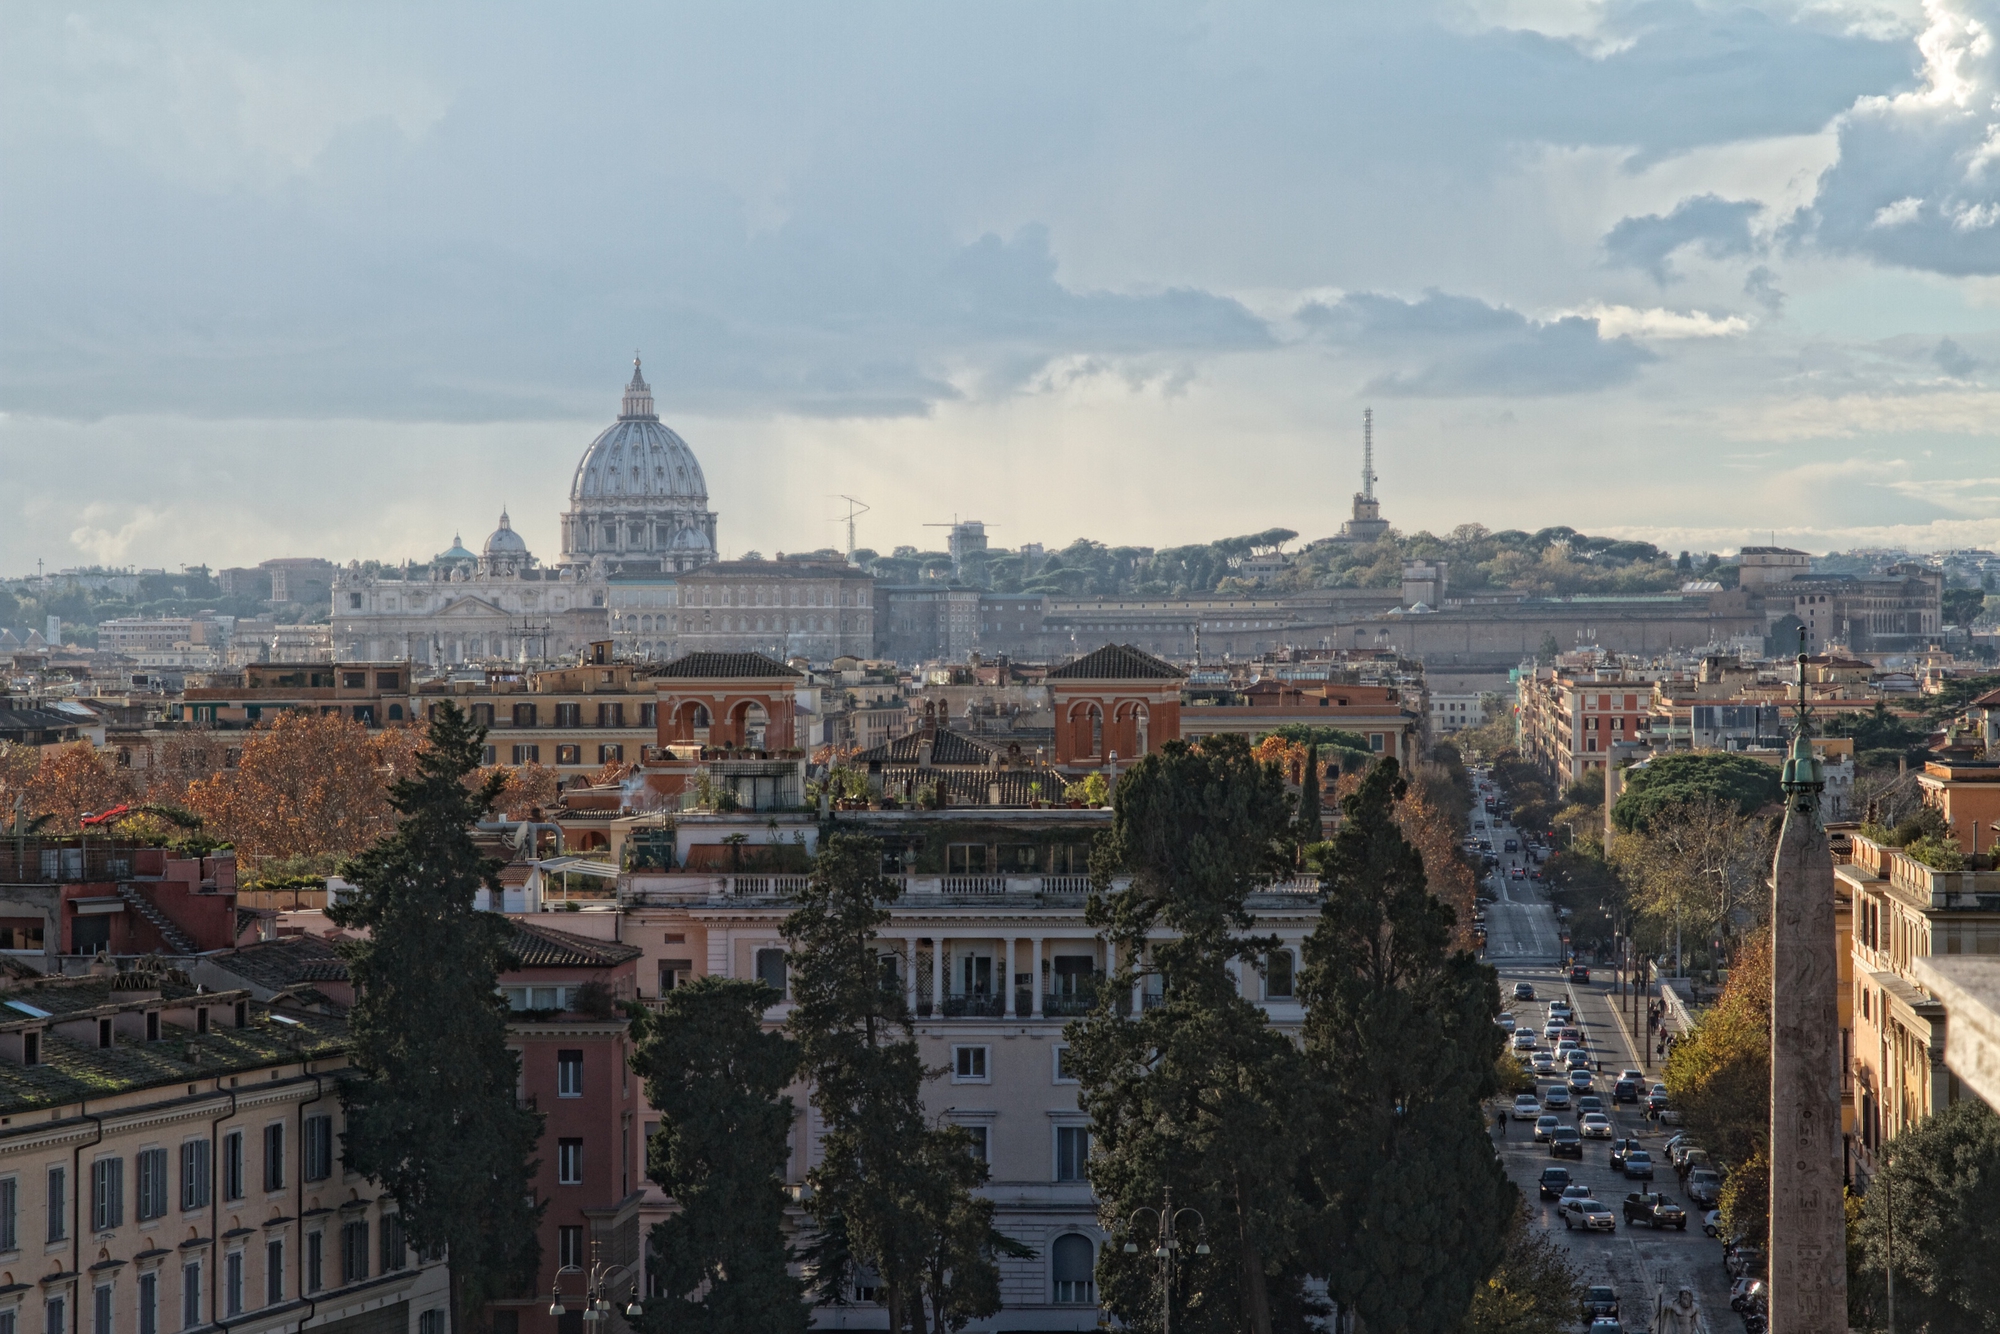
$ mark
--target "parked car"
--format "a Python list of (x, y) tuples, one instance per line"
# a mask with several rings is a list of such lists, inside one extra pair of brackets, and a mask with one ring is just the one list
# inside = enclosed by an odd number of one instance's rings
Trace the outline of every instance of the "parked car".
[(1702, 1229), (1705, 1235), (1712, 1238), (1719, 1237), (1723, 1223), (1720, 1209), (1711, 1209), (1704, 1214)]
[(1624, 1205), (1624, 1217), (1627, 1224), (1642, 1223), (1655, 1229), (1669, 1227), (1684, 1231), (1687, 1225), (1687, 1214), (1683, 1208), (1666, 1196), (1652, 1192), (1639, 1192), (1626, 1195)]
[(1737, 1242), (1725, 1246), (1724, 1257), (1725, 1272), (1732, 1278), (1757, 1277), (1764, 1273), (1764, 1256), (1761, 1248), (1747, 1243)]
[(1619, 1321), (1613, 1317), (1595, 1317), (1589, 1323), (1587, 1334), (1623, 1334), (1623, 1330)]
[(1669, 1106), (1669, 1097), (1664, 1084), (1655, 1084), (1648, 1095), (1646, 1104), (1648, 1113), (1657, 1114), (1666, 1111)]
[(1583, 1137), (1609, 1139), (1613, 1137), (1613, 1128), (1607, 1116), (1600, 1112), (1592, 1111), (1581, 1115), (1578, 1130)]
[(1639, 1140), (1631, 1138), (1615, 1138), (1609, 1146), (1609, 1164), (1613, 1171), (1622, 1171), (1625, 1158), (1632, 1151), (1644, 1151)]
[(1546, 1142), (1549, 1138), (1551, 1133), (1560, 1123), (1559, 1118), (1551, 1114), (1543, 1114), (1537, 1119), (1534, 1134), (1534, 1142)]
[(1563, 1191), (1572, 1184), (1570, 1172), (1567, 1168), (1553, 1165), (1543, 1169), (1538, 1182), (1539, 1198), (1553, 1200), (1561, 1197)]
[(1582, 1318), (1589, 1320), (1602, 1316), (1616, 1319), (1621, 1312), (1615, 1288), (1600, 1285), (1587, 1288), (1580, 1302)]
[(1513, 1104), (1512, 1115), (1515, 1120), (1535, 1121), (1541, 1114), (1541, 1104), (1533, 1093), (1524, 1093), (1517, 1096)]
[(1651, 1180), (1654, 1174), (1653, 1164), (1649, 1153), (1642, 1149), (1634, 1149), (1627, 1152), (1621, 1165), (1621, 1170), (1626, 1179)]
[(1533, 1001), (1536, 997), (1535, 990), (1532, 984), (1524, 981), (1515, 983), (1512, 993), (1515, 999)]
[(1559, 1125), (1550, 1132), (1549, 1141), (1549, 1151), (1551, 1156), (1570, 1156), (1580, 1160), (1582, 1156), (1582, 1146), (1581, 1137), (1577, 1129)]
[(1634, 1103), (1638, 1101), (1641, 1088), (1640, 1083), (1625, 1078), (1621, 1078), (1613, 1085), (1612, 1096), (1615, 1102), (1624, 1103)]
[(1699, 1168), (1714, 1169), (1715, 1165), (1710, 1155), (1704, 1149), (1685, 1143), (1676, 1149), (1669, 1151), (1671, 1160), (1680, 1176), (1685, 1179), (1690, 1172)]
[(1579, 1227), (1589, 1230), (1616, 1231), (1616, 1217), (1609, 1208), (1594, 1199), (1564, 1200), (1559, 1209), (1567, 1231)]
[(1723, 1180), (1719, 1173), (1709, 1168), (1697, 1168), (1687, 1174), (1684, 1187), (1690, 1201), (1705, 1207), (1717, 1205)]
[(1549, 1086), (1543, 1096), (1545, 1108), (1567, 1110), (1570, 1105), (1570, 1090), (1564, 1085), (1558, 1084)]
[(1732, 1281), (1728, 1303), (1732, 1310), (1741, 1313), (1757, 1312), (1762, 1314), (1767, 1306), (1767, 1293), (1764, 1280), (1744, 1275)]

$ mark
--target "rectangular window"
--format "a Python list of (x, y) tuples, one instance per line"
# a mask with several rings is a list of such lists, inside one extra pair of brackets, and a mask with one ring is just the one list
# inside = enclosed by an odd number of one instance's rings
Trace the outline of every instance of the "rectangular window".
[(137, 1324), (138, 1334), (158, 1334), (158, 1272), (141, 1272), (137, 1282)]
[(341, 1231), (341, 1273), (343, 1285), (365, 1280), (369, 1275), (369, 1228), (366, 1220), (343, 1224)]
[(559, 1254), (559, 1263), (564, 1270), (581, 1270), (584, 1266), (584, 1256), (583, 1227), (579, 1225), (565, 1225), (558, 1228)]
[(1053, 1082), (1057, 1084), (1073, 1084), (1079, 1082), (1078, 1077), (1071, 1063), (1068, 1045), (1060, 1045), (1054, 1048), (1053, 1055), (1054, 1067)]
[(755, 954), (756, 977), (776, 991), (781, 999), (786, 993), (786, 974), (785, 953), (781, 948), (758, 949)]
[(1266, 957), (1265, 989), (1267, 999), (1292, 999), (1295, 995), (1295, 957), (1290, 950), (1278, 950)]
[(332, 1173), (333, 1119), (329, 1114), (306, 1117), (303, 1123), (303, 1176), (306, 1181), (320, 1181), (328, 1179)]
[(624, 704), (616, 702), (611, 703), (599, 703), (597, 707), (597, 726), (607, 728), (621, 728), (625, 726), (624, 715)]
[(285, 1185), (284, 1138), (284, 1123), (276, 1123), (266, 1126), (264, 1134), (264, 1190), (269, 1191), (283, 1190)]
[(92, 1163), (92, 1231), (102, 1232), (117, 1228), (123, 1221), (123, 1160), (119, 1158), (105, 1158)]
[(200, 1260), (185, 1263), (182, 1273), (182, 1328), (187, 1331), (197, 1328), (203, 1323), (201, 1318), (202, 1266)]
[(244, 1308), (244, 1255), (242, 1251), (230, 1251), (225, 1258), (224, 1299), (226, 1313), (231, 1316), (240, 1315)]
[(1369, 734), (1370, 751), (1379, 753), (1385, 750), (1385, 734), (1377, 732)]
[(136, 1156), (136, 1218), (142, 1222), (163, 1217), (170, 1209), (170, 1181), (167, 1151), (163, 1148), (151, 1148), (140, 1151)]
[(0, 1252), (9, 1252), (19, 1249), (17, 1212), (18, 1206), (18, 1179), (11, 1177), (0, 1181)]
[(284, 1242), (280, 1239), (274, 1239), (266, 1243), (265, 1278), (265, 1305), (277, 1305), (284, 1301)]
[(988, 1082), (987, 1065), (988, 1049), (984, 1046), (954, 1046), (953, 1082), (959, 1083), (974, 1082)]
[(947, 874), (986, 874), (988, 870), (987, 844), (953, 844), (947, 846)]
[(557, 1052), (558, 1096), (567, 1098), (583, 1096), (583, 1051), (564, 1049)]
[(69, 1334), (68, 1330), (66, 1297), (58, 1295), (45, 1300), (45, 1334)]
[(577, 703), (558, 703), (555, 707), (555, 726), (562, 728), (574, 728), (581, 726), (581, 705)]
[(656, 728), (657, 704), (647, 703), (639, 705), (639, 725), (644, 728)]
[(582, 747), (577, 744), (557, 744), (556, 749), (556, 764), (561, 765), (578, 765), (582, 763), (581, 754)]
[(619, 743), (603, 744), (598, 747), (598, 760), (600, 764), (623, 763), (623, 745)]
[(521, 745), (512, 745), (512, 763), (517, 766), (532, 763), (540, 763), (540, 746), (535, 744)]
[(558, 1183), (564, 1185), (583, 1185), (582, 1169), (583, 1141), (579, 1138), (559, 1139), (557, 1160), (558, 1172)]
[(222, 1195), (225, 1200), (239, 1200), (244, 1198), (244, 1137), (241, 1131), (233, 1131), (222, 1138)]
[(323, 1233), (317, 1231), (306, 1235), (306, 1266), (305, 1283), (307, 1292), (318, 1292), (324, 1287), (324, 1256)]
[(113, 1290), (110, 1284), (99, 1284), (93, 1288), (93, 1334), (113, 1334)]
[(532, 703), (518, 703), (513, 706), (512, 715), (513, 725), (517, 727), (534, 727), (537, 723), (537, 706)]
[(407, 1247), (400, 1214), (384, 1214), (381, 1219), (381, 1250), (380, 1265), (382, 1272), (387, 1273), (399, 1270), (405, 1267)]
[[(417, 1334), (446, 1334), (445, 1310), (439, 1308), (424, 1311), (419, 1314)], [(496, 1323), (495, 1334), (500, 1334)], [(512, 1314), (518, 1316), (518, 1312), (508, 1312)], [(515, 1328), (518, 1330), (518, 1320)]]
[(989, 1163), (988, 1148), (988, 1126), (961, 1126), (969, 1138), (969, 1151), (972, 1157), (983, 1163)]
[(1089, 1131), (1087, 1126), (1057, 1126), (1056, 1131), (1056, 1181), (1061, 1182), (1082, 1182), (1087, 1180), (1087, 1163), (1089, 1155)]
[(181, 1209), (186, 1212), (209, 1207), (211, 1192), (211, 1144), (205, 1140), (185, 1142), (181, 1147), (180, 1161), (181, 1175)]

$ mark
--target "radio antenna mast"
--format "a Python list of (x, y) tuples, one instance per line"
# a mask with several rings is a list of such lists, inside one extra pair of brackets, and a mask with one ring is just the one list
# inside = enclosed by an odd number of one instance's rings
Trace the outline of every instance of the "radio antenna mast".
[(1362, 475), (1364, 499), (1373, 500), (1373, 485), (1377, 479), (1372, 466), (1372, 408), (1365, 408), (1364, 413), (1364, 466)]
[(855, 519), (859, 514), (869, 512), (871, 507), (851, 496), (841, 495), (834, 497), (847, 501), (850, 509), (845, 517), (847, 531), (846, 555), (849, 565), (854, 563), (856, 547)]

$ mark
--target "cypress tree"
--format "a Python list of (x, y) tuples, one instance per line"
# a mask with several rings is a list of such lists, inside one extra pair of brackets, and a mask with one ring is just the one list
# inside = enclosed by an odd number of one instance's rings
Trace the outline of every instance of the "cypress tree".
[(411, 774), (392, 783), (389, 800), (400, 818), (396, 829), (346, 868), (359, 893), (329, 910), (333, 922), (369, 935), (340, 945), (357, 995), (350, 1019), (356, 1078), (341, 1085), (346, 1114), (345, 1154), (354, 1169), (376, 1179), (398, 1202), (406, 1235), (417, 1248), (448, 1247), (454, 1328), (488, 1300), (517, 1292), (532, 1281), (540, 1253), (535, 1231), (540, 1207), (528, 1203), (541, 1117), (517, 1105), (518, 1057), (507, 1047), (507, 1015), (496, 987), (510, 929), (504, 918), (473, 909), (473, 895), (483, 882), (497, 892), (497, 863), (478, 854), (470, 828), (490, 807), (499, 779), (472, 786), (466, 781), (480, 766), (485, 732), (449, 701), (441, 706)]
[(1321, 842), (1324, 838), (1317, 744), (1308, 744), (1297, 814), (1298, 842), (1302, 857), (1305, 850)]
[(1470, 954), (1450, 948), (1455, 912), (1429, 892), (1422, 857), (1397, 828), (1393, 807), (1406, 790), (1394, 759), (1384, 759), (1343, 802), (1343, 824), (1321, 859), (1324, 893), (1321, 921), (1307, 944), (1303, 991), (1307, 1006), (1304, 1049), (1317, 1074), (1324, 1125), (1312, 1172), (1327, 1205), (1321, 1216), (1319, 1269), (1328, 1279), (1330, 1293), (1375, 1330), (1439, 1334), (1461, 1324), (1478, 1286), (1499, 1262), (1518, 1197), (1487, 1139), (1480, 1100), (1493, 1092), (1500, 1042), (1497, 974)]
[[(1119, 782), (1113, 827), (1094, 856), (1089, 918), (1117, 946), (1119, 965), (1093, 1012), (1065, 1029), (1094, 1139), (1089, 1174), (1104, 1217), (1120, 1229), (1101, 1253), (1097, 1273), (1104, 1302), (1130, 1329), (1154, 1330), (1162, 1310), (1152, 1231), (1124, 1234), (1123, 1223), (1140, 1207), (1159, 1208), (1169, 1187), (1175, 1209), (1192, 1208), (1202, 1216), (1211, 1255), (1199, 1257), (1185, 1217), (1173, 1300), (1176, 1329), (1196, 1333), (1299, 1327), (1307, 1311), (1300, 1239), (1311, 1217), (1299, 1188), (1313, 1114), (1299, 1051), (1238, 988), (1233, 962), (1248, 982), (1275, 941), (1242, 935), (1253, 923), (1246, 897), (1289, 865), (1294, 828), (1280, 770), (1256, 762), (1242, 737), (1219, 737), (1192, 746), (1175, 740), (1143, 759)], [(1151, 944), (1146, 968), (1162, 979), (1161, 1001), (1128, 1018), (1120, 1010), (1140, 978), (1138, 951), (1156, 926), (1176, 934)], [(1113, 872), (1131, 875), (1126, 893), (1106, 893)]]
[(633, 1068), (642, 1076), (648, 1102), (662, 1114), (661, 1129), (648, 1146), (648, 1174), (677, 1202), (679, 1211), (654, 1228), (652, 1270), (663, 1296), (645, 1303), (644, 1334), (727, 1334), (742, 1330), (803, 1334), (811, 1321), (801, 1282), (786, 1271), (790, 1256), (783, 1229), (786, 1198), (783, 1183), (794, 1104), (782, 1094), (797, 1065), (797, 1048), (783, 1033), (763, 1030), (762, 1014), (779, 997), (762, 982), (705, 977), (665, 993), (656, 1012), (636, 1014)]

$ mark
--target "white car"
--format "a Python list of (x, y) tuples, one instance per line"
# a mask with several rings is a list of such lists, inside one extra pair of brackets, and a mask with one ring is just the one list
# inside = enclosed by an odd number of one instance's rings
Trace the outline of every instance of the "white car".
[(1541, 1074), (1554, 1073), (1556, 1066), (1555, 1060), (1552, 1053), (1545, 1051), (1537, 1050), (1532, 1053), (1531, 1064), (1536, 1073)]
[(1611, 1139), (1613, 1134), (1613, 1128), (1607, 1115), (1601, 1112), (1587, 1112), (1582, 1116), (1579, 1128), (1581, 1135), (1585, 1138)]
[(1513, 1033), (1516, 1027), (1516, 1018), (1511, 1012), (1503, 1012), (1496, 1018), (1496, 1022), (1505, 1032)]
[(1560, 1118), (1552, 1114), (1544, 1114), (1537, 1118), (1534, 1134), (1534, 1142), (1544, 1142), (1548, 1140), (1552, 1132), (1561, 1124)]
[(1512, 1108), (1512, 1115), (1515, 1120), (1535, 1121), (1542, 1115), (1540, 1101), (1532, 1093), (1517, 1095)]
[(1514, 1032), (1511, 1041), (1512, 1048), (1518, 1052), (1525, 1052), (1534, 1051), (1537, 1046), (1537, 1040), (1533, 1031), (1521, 1030)]
[(1616, 1218), (1608, 1207), (1593, 1199), (1564, 1199), (1559, 1208), (1566, 1230), (1581, 1227), (1588, 1230), (1616, 1231)]

